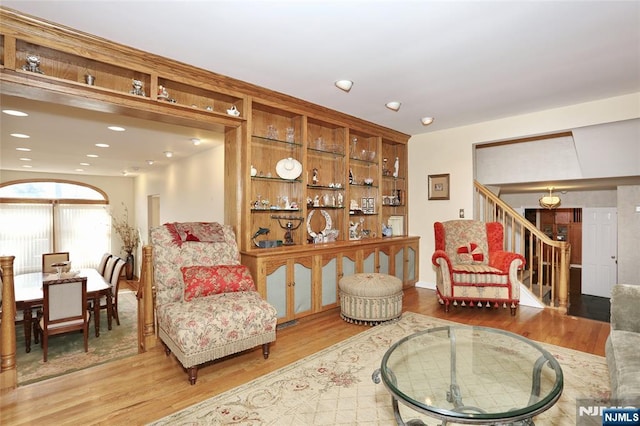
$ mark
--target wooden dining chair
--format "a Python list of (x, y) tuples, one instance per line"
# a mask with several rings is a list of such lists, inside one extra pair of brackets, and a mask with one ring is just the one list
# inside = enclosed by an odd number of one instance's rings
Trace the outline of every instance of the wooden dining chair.
[(88, 314), (86, 309), (87, 305), (87, 277), (76, 277), (66, 279), (43, 281), (43, 309), (39, 315), (38, 332), (43, 353), (43, 361), (47, 362), (49, 336), (78, 331), (82, 331), (84, 340), (84, 350), (88, 353)]
[[(126, 264), (125, 260), (116, 256), (112, 256), (107, 263), (107, 269), (111, 269), (110, 277), (112, 277), (108, 280), (105, 273), (104, 280), (110, 283), (111, 289), (111, 312), (107, 312), (109, 329), (111, 329), (112, 318), (116, 320), (116, 324), (120, 325), (118, 310), (118, 299), (119, 283), (122, 270)], [(106, 295), (99, 298), (99, 310), (108, 309), (109, 305), (107, 302)], [(96, 301), (90, 301), (88, 308), (89, 312), (96, 312), (93, 305)]]
[(42, 254), (42, 273), (55, 273), (57, 272), (56, 268), (51, 266), (52, 264), (60, 262), (69, 262), (69, 252), (58, 252), (54, 253), (46, 253)]
[(112, 253), (104, 253), (102, 257), (100, 262), (97, 268), (97, 270), (100, 274), (101, 275), (105, 276), (104, 275), (108, 260), (112, 257)]
[(119, 258), (119, 257), (112, 255), (106, 262), (104, 270), (102, 274), (105, 281), (110, 282), (116, 265)]

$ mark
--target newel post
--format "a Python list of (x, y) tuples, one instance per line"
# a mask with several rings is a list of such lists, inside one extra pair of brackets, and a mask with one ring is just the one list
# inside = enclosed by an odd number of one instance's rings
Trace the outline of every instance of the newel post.
[(15, 256), (0, 256), (0, 267), (2, 271), (2, 308), (0, 329), (1, 333), (0, 350), (0, 393), (1, 393), (17, 388), (16, 345), (16, 337), (15, 318), (16, 314), (15, 305), (14, 278), (13, 264)]
[(558, 298), (559, 311), (566, 315), (568, 309), (569, 278), (569, 273), (570, 267), (569, 263), (570, 257), (570, 244), (566, 242), (561, 242), (560, 253), (560, 266), (559, 275)]
[(137, 295), (138, 303), (138, 345), (140, 354), (156, 346), (157, 342), (155, 334), (154, 304), (153, 265), (152, 261), (153, 255), (151, 246), (147, 245), (142, 247), (142, 262), (140, 276), (140, 284)]

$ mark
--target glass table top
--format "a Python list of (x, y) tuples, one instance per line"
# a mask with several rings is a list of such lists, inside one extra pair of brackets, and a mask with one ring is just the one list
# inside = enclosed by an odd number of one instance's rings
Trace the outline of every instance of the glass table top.
[(422, 331), (408, 336), (395, 343), (384, 355), (379, 373), (381, 379), (395, 400), (417, 411), (440, 419), (465, 423), (490, 423), (494, 421), (511, 421), (527, 419), (551, 407), (560, 396), (563, 386), (562, 370), (555, 358), (538, 344), (519, 335), (491, 328), (463, 326), (445, 326)]

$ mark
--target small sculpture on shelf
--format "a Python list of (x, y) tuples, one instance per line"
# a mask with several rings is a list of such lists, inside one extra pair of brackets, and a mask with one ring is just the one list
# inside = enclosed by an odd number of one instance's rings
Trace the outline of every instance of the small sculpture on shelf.
[(318, 180), (319, 182), (318, 175), (318, 170), (317, 168), (313, 168), (313, 172), (312, 181), (313, 185), (318, 185)]
[(26, 64), (22, 66), (22, 70), (41, 74), (45, 73), (39, 68), (40, 64), (40, 60), (38, 56), (32, 55), (28, 55), (26, 58)]
[(391, 175), (391, 171), (388, 167), (388, 160), (387, 158), (383, 158), (383, 162), (382, 171), (383, 176), (389, 176)]
[(235, 105), (233, 105), (228, 109), (227, 110), (227, 114), (233, 116), (238, 117), (240, 114), (240, 112)]
[(145, 94), (142, 81), (140, 80), (133, 79), (132, 82), (132, 89), (129, 94), (131, 94), (139, 96), (145, 96)]
[(165, 99), (165, 100), (169, 98), (169, 95), (167, 89), (163, 85), (159, 85), (158, 88), (158, 93), (157, 95), (159, 99)]
[(394, 168), (393, 177), (396, 178), (398, 177), (399, 173), (399, 157), (396, 157), (395, 159)]
[[(294, 245), (295, 243), (293, 239), (293, 231), (299, 228), (305, 218), (299, 217), (273, 216), (272, 218), (277, 220), (280, 227), (285, 230), (284, 239), (283, 245)], [(286, 221), (283, 225), (282, 220)], [(297, 221), (297, 225), (293, 223)]]

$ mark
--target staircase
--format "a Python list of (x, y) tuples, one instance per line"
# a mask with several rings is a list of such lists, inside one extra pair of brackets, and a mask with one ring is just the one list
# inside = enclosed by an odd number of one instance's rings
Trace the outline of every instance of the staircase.
[(569, 294), (569, 276), (570, 244), (566, 242), (553, 240), (548, 237), (486, 187), (475, 180), (474, 185), (474, 219), (486, 222), (498, 221), (503, 225), (505, 238), (504, 246), (505, 250), (522, 254), (526, 260), (526, 265), (520, 272), (520, 279), (526, 289), (544, 306), (556, 309), (565, 314), (567, 313)]

